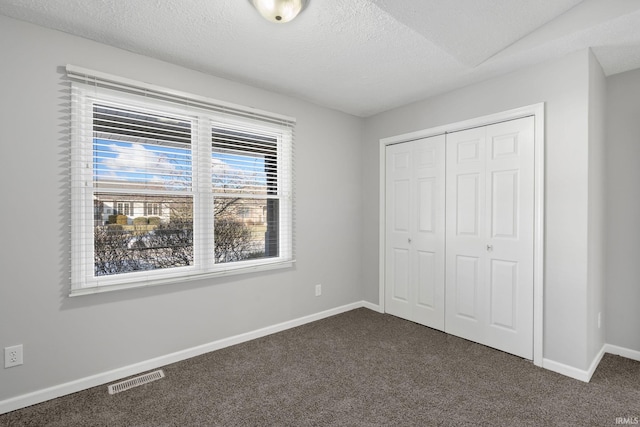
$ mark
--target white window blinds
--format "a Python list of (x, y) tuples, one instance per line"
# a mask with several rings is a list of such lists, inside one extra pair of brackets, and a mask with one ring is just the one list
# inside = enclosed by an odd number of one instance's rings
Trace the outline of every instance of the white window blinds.
[(71, 83), (72, 115), (71, 119), (72, 253), (72, 295), (115, 289), (197, 279), (211, 276), (287, 266), (293, 262), (293, 119), (220, 102), (67, 65), (67, 75)]

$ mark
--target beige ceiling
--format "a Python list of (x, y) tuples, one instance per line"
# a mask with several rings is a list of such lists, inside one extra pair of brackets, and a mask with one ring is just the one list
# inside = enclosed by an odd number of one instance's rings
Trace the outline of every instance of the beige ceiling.
[(263, 20), (246, 0), (0, 0), (0, 14), (34, 23), (225, 78), (293, 96), (359, 116), (367, 116), (543, 61), (555, 59), (580, 49), (592, 48), (607, 75), (640, 68), (640, 0), (310, 0), (309, 5), (296, 20), (288, 24), (274, 24)]

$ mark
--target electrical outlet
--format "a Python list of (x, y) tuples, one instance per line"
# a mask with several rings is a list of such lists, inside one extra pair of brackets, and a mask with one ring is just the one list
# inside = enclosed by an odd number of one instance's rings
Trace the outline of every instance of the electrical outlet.
[(321, 284), (317, 284), (315, 287), (315, 296), (321, 296), (322, 292), (322, 286)]
[(23, 363), (23, 345), (15, 345), (17, 346), (5, 347), (5, 368), (8, 368), (24, 364)]

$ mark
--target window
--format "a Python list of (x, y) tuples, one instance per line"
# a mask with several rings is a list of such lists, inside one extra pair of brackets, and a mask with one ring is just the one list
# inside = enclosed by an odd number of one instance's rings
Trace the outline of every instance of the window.
[(161, 215), (162, 209), (162, 204), (159, 202), (155, 203), (151, 202), (145, 202), (145, 216), (157, 216)]
[(293, 262), (293, 120), (97, 73), (68, 65), (67, 74), (72, 83), (72, 169), (72, 295), (288, 266)]
[(132, 202), (116, 202), (115, 205), (117, 214), (123, 215), (125, 216), (129, 216), (133, 215), (133, 206)]

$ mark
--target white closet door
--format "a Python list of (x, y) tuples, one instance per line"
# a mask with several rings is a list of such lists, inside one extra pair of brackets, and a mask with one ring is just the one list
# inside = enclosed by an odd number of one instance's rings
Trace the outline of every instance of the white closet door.
[(447, 134), (446, 265), (446, 332), (529, 359), (533, 359), (533, 255), (534, 159), (533, 117)]
[(410, 225), (411, 207), (412, 147), (412, 143), (404, 143), (386, 147), (386, 226), (385, 283), (385, 308), (388, 313), (412, 321), (412, 293), (410, 289), (410, 250), (409, 252), (411, 234)]
[(444, 330), (444, 259), (445, 157), (445, 136), (441, 135), (410, 142), (388, 146), (386, 150), (386, 202), (385, 308), (388, 313), (440, 330)]

